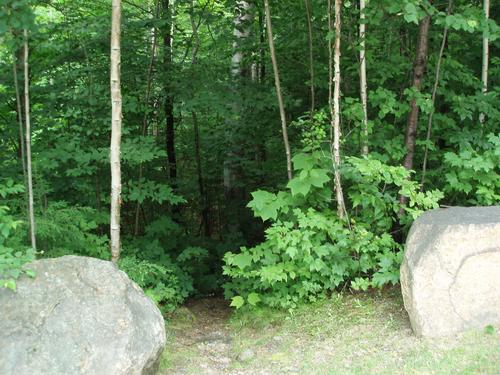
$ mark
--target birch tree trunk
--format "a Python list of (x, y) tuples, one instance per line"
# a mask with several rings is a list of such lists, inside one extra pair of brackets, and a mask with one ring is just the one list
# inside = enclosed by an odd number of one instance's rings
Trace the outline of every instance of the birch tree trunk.
[(33, 194), (32, 171), (31, 148), (31, 133), (30, 110), (29, 85), (29, 56), (28, 33), (27, 29), (24, 29), (23, 33), (24, 37), (24, 87), (25, 115), (26, 137), (26, 165), (28, 189), (28, 204), (30, 227), (30, 236), (32, 248), (36, 251), (36, 226), (34, 214), (34, 201)]
[(267, 30), (268, 40), (273, 69), (274, 73), (275, 84), (279, 107), (281, 122), (283, 139), (285, 150), (286, 155), (287, 171), (288, 179), (291, 180), (293, 176), (292, 173), (292, 167), (291, 154), (287, 130), (286, 116), (283, 98), (282, 93), (278, 66), (275, 52), (271, 19), (270, 9), (269, 4), (269, 0), (264, 0), (266, 19)]
[(366, 67), (365, 44), (365, 33), (366, 29), (365, 22), (365, 0), (360, 0), (359, 4), (360, 18), (359, 32), (360, 42), (360, 50), (359, 54), (360, 60), (360, 94), (363, 113), (362, 141), (362, 155), (368, 155), (369, 150), (368, 143), (368, 125), (367, 102), (367, 86)]
[[(487, 31), (483, 31), (483, 46), (482, 69), (482, 91), (484, 95), (488, 89), (488, 76), (489, 54), (489, 40), (488, 36)], [(484, 0), (483, 7), (484, 15), (487, 22), (489, 18), (490, 8), (490, 0)], [(485, 117), (484, 113), (481, 113), (479, 118), (482, 125), (485, 121)]]
[(314, 82), (315, 78), (314, 65), (313, 35), (311, 16), (312, 18), (312, 12), (310, 0), (304, 0), (306, 12), (308, 29), (308, 36), (309, 58), (310, 80), (310, 102), (311, 100), (310, 107), (311, 105), (310, 114), (311, 118), (313, 118), (315, 110), (315, 87)]
[[(430, 16), (428, 15), (420, 21), (416, 57), (414, 62), (413, 79), (413, 88), (420, 93), (427, 61), (428, 49), (428, 35), (430, 23)], [(410, 110), (407, 121), (407, 126), (405, 138), (406, 154), (403, 165), (408, 170), (413, 169), (413, 165), (415, 149), (417, 129), (419, 116), (419, 108), (415, 99), (413, 99), (410, 104)], [(400, 195), (399, 200), (401, 204), (405, 204), (407, 200), (406, 196)]]
[[(242, 119), (241, 106), (239, 100), (235, 100), (231, 103), (234, 118), (228, 119), (225, 129), (225, 136), (227, 144), (227, 151), (225, 157), (223, 168), (223, 182), (226, 201), (238, 207), (238, 203), (233, 201), (243, 198), (243, 194), (237, 186), (237, 181), (241, 176), (242, 172), (237, 161), (240, 157), (241, 153), (241, 145), (236, 143), (234, 139), (240, 127), (238, 122)], [(233, 34), (234, 39), (233, 46), (233, 52), (231, 62), (232, 93), (235, 98), (239, 97), (241, 84), (247, 74), (248, 69), (244, 65), (244, 48), (245, 42), (250, 36), (252, 21), (253, 19), (251, 10), (252, 6), (250, 2), (243, 0), (238, 0), (236, 3)]]
[(122, 102), (120, 82), (120, 68), (121, 52), (120, 48), (121, 26), (121, 0), (112, 0), (112, 19), (111, 42), (111, 56), (110, 83), (112, 107), (112, 122), (110, 152), (111, 176), (111, 201), (110, 224), (110, 238), (112, 261), (116, 262), (119, 260), (121, 247), (120, 230), (121, 181), (121, 171), (120, 154), (121, 138), (122, 116)]
[[(340, 78), (341, 80), (340, 63), (341, 21), (341, 0), (335, 0), (335, 18), (334, 25), (332, 25), (331, 8), (331, 0), (328, 0), (328, 13), (329, 35), (335, 35), (334, 42), (334, 47), (332, 52), (331, 40), (329, 43), (329, 99), (331, 118), (331, 134), (333, 137), (331, 144), (331, 151), (334, 167), (335, 186), (337, 205), (337, 211), (340, 218), (345, 218), (346, 212), (340, 174), (340, 140), (341, 136), (340, 121)], [(332, 53), (333, 55), (333, 67), (332, 64)]]

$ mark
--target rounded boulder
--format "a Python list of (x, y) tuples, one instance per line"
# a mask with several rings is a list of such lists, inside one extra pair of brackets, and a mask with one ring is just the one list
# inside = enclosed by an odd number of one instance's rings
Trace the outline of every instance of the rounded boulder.
[(23, 278), (18, 280), (16, 292), (0, 289), (0, 374), (5, 375), (112, 375), (147, 375), (156, 373), (166, 340), (164, 320), (158, 308), (127, 275), (110, 262), (92, 258), (75, 256), (66, 256), (59, 258), (38, 260), (26, 265), (36, 273), (35, 279)]
[(404, 258), (401, 268), (401, 285), (404, 303), (413, 329), (417, 335), (429, 337), (444, 336), (472, 329), (483, 328), (488, 325), (500, 324), (500, 207), (456, 207), (427, 211), (413, 223), (406, 242)]

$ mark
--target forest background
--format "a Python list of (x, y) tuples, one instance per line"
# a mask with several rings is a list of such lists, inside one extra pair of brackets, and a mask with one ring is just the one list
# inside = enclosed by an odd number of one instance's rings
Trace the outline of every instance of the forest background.
[[(425, 210), (441, 206), (498, 204), (500, 193), (499, 80), (500, 74), (498, 8), (485, 1), (372, 0), (348, 1), (122, 0), (121, 17), (121, 92), (123, 113), (121, 151), (121, 253), (117, 263), (168, 313), (190, 296), (223, 292), (235, 307), (263, 305), (291, 309), (301, 303), (321, 298), (336, 289), (364, 290), (398, 282), (402, 248), (409, 224)], [(23, 263), (34, 258), (75, 254), (109, 259), (110, 181), (109, 145), (111, 124), (110, 67), (111, 3), (103, 0), (0, 0), (0, 272), (2, 285), (14, 289)]]

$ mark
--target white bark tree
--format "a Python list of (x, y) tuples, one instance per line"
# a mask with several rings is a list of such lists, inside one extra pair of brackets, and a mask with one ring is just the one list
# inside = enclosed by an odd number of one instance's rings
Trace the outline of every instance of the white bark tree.
[(360, 16), (359, 34), (360, 40), (360, 50), (359, 54), (360, 62), (360, 94), (363, 111), (362, 143), (362, 155), (368, 155), (369, 150), (368, 143), (368, 125), (367, 102), (367, 84), (366, 67), (365, 44), (365, 33), (366, 29), (365, 22), (365, 0), (360, 0), (359, 4)]
[[(335, 20), (332, 24), (331, 9), (331, 0), (328, 0), (328, 13), (329, 35), (334, 35), (334, 43), (333, 50), (331, 41), (329, 41), (329, 97), (331, 117), (331, 132), (333, 138), (331, 144), (331, 151), (334, 167), (335, 185), (338, 216), (343, 219), (346, 215), (346, 211), (341, 181), (340, 168), (341, 161), (340, 154), (340, 140), (341, 136), (340, 121), (340, 82), (341, 78), (340, 65), (341, 22), (341, 10), (342, 0), (335, 0), (334, 11)], [(333, 67), (332, 64), (332, 54), (333, 56)]]
[(32, 176), (31, 142), (31, 132), (30, 109), (29, 84), (29, 55), (28, 32), (25, 28), (23, 33), (24, 37), (24, 96), (25, 104), (26, 148), (26, 167), (27, 173), (28, 195), (28, 206), (30, 225), (30, 235), (32, 248), (36, 251), (36, 226), (34, 214), (33, 181)]
[[(244, 65), (244, 49), (243, 47), (250, 36), (253, 17), (252, 16), (252, 6), (249, 1), (239, 0), (236, 3), (233, 34), (234, 38), (233, 47), (233, 54), (231, 60), (231, 74), (233, 82), (232, 90), (235, 96), (238, 95), (241, 82), (247, 74), (247, 69)], [(235, 133), (238, 128), (238, 120), (230, 119), (227, 123), (225, 135), (228, 146), (223, 168), (223, 181), (226, 199), (230, 200), (234, 197), (240, 195), (236, 188), (237, 182), (241, 174), (234, 162), (240, 153), (240, 146), (234, 143)], [(239, 117), (241, 109), (237, 101), (233, 101), (232, 106), (235, 117)]]
[(311, 104), (310, 115), (312, 119), (315, 111), (315, 87), (314, 83), (315, 79), (314, 64), (313, 36), (312, 21), (312, 7), (310, 1), (312, 0), (304, 0), (306, 12), (307, 21), (308, 29), (308, 38), (309, 58), (310, 80), (310, 98)]
[(110, 224), (110, 242), (112, 261), (117, 262), (120, 256), (121, 243), (120, 238), (120, 216), (121, 194), (121, 173), (120, 152), (121, 138), (122, 116), (122, 100), (120, 82), (120, 68), (121, 52), (120, 48), (121, 26), (121, 0), (112, 0), (112, 18), (111, 45), (110, 58), (111, 56), (110, 84), (112, 107), (112, 122), (110, 152), (111, 176), (111, 201)]
[[(482, 91), (484, 95), (488, 89), (488, 76), (489, 54), (489, 40), (488, 36), (487, 31), (483, 31), (483, 45), (482, 68)], [(484, 0), (483, 7), (484, 15), (487, 22), (489, 18), (490, 8), (490, 0)], [(484, 123), (485, 119), (484, 113), (480, 113), (480, 124)]]

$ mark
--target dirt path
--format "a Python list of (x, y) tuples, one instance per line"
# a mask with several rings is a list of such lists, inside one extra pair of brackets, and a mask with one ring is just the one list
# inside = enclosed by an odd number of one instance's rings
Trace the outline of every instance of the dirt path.
[(172, 358), (174, 366), (169, 369), (167, 373), (177, 375), (193, 373), (195, 364), (206, 374), (221, 374), (226, 373), (233, 359), (231, 350), (232, 338), (227, 325), (229, 316), (231, 311), (225, 300), (217, 298), (207, 298), (189, 301), (184, 307), (177, 312), (173, 320), (172, 333), (172, 351), (176, 353), (185, 353), (184, 358)]

